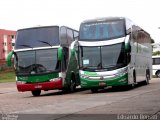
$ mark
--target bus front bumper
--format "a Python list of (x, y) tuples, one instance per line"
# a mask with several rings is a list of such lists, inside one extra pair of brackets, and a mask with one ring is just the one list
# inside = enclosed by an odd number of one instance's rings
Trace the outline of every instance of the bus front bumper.
[(59, 80), (47, 82), (37, 83), (27, 83), (23, 84), (25, 83), (20, 83), (19, 80), (16, 84), (17, 86), (17, 90), (20, 92), (28, 91), (41, 90), (50, 90), (57, 89), (61, 89), (63, 87), (62, 83), (63, 85), (62, 79), (59, 79)]
[(90, 80), (85, 78), (80, 77), (82, 78), (80, 78), (81, 82), (81, 87), (84, 88), (93, 88), (98, 87), (96, 88), (101, 88), (109, 86), (119, 86), (128, 85), (128, 76), (126, 73), (125, 75), (117, 77), (110, 79), (99, 80), (101, 79), (94, 80)]

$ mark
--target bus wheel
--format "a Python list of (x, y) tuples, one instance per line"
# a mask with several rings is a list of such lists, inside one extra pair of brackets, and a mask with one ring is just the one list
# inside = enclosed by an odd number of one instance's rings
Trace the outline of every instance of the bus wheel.
[(98, 92), (98, 88), (91, 88), (91, 92), (93, 93), (97, 93)]
[(160, 71), (157, 71), (156, 74), (156, 76), (160, 78)]
[(32, 90), (32, 95), (35, 96), (40, 96), (41, 92), (41, 90), (34, 90), (33, 92)]
[(150, 75), (149, 71), (146, 71), (146, 79), (144, 84), (147, 85), (149, 84)]
[(136, 72), (134, 71), (133, 75), (133, 79), (134, 85), (137, 83), (136, 80)]
[(135, 87), (135, 83), (133, 83), (129, 85), (128, 86), (129, 91), (130, 89), (134, 89)]
[(136, 84), (136, 74), (134, 70), (133, 77), (133, 83), (128, 85), (127, 84), (127, 89), (134, 89)]
[(70, 91), (73, 92), (75, 91), (76, 87), (76, 85), (75, 80), (71, 80)]
[(76, 89), (75, 77), (73, 75), (72, 78), (70, 82), (70, 85), (68, 89), (69, 92), (74, 92)]

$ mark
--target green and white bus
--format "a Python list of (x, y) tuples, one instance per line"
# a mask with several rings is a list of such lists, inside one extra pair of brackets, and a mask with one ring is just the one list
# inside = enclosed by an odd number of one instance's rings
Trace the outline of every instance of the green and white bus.
[(41, 92), (41, 90), (46, 90), (44, 91), (55, 89), (61, 89), (70, 91), (74, 91), (77, 85), (81, 84), (80, 83), (78, 72), (78, 58), (75, 49), (76, 46), (78, 50), (77, 40), (78, 36), (78, 31), (72, 29), (65, 26), (44, 26), (42, 27), (38, 27), (22, 29), (18, 30), (17, 33), (15, 43), (15, 47), (13, 51), (8, 55), (7, 62), (9, 66), (12, 64), (12, 57), (14, 54), (14, 65), (16, 73), (16, 83), (18, 91), (31, 91), (34, 97), (35, 96), (39, 96)]
[(149, 79), (151, 79), (152, 67), (152, 54), (151, 39), (149, 34), (131, 21), (130, 19), (122, 17), (109, 17), (107, 18), (103, 18), (97, 19), (87, 20), (81, 23), (79, 33), (79, 52), (78, 58), (79, 56), (79, 70), (81, 85), (82, 88), (90, 88), (92, 92), (97, 92), (98, 89), (103, 88), (109, 86), (129, 86), (132, 88), (136, 84), (143, 81), (145, 84), (149, 84)]

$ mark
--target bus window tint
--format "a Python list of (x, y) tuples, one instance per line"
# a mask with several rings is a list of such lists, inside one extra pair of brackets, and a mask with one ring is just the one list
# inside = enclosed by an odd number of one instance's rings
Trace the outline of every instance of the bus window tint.
[(29, 48), (40, 47), (53, 46), (58, 45), (60, 44), (59, 39), (59, 27), (55, 26), (50, 26), (52, 27), (47, 27), (33, 28), (18, 30), (16, 40), (15, 49), (24, 49), (28, 47)]
[[(82, 63), (83, 67), (92, 68), (90, 69), (95, 68), (97, 68), (101, 62), (100, 59), (100, 47), (95, 47), (97, 46), (93, 47), (82, 47), (84, 48), (81, 47), (82, 50), (83, 48), (83, 52)], [(94, 56), (96, 57), (93, 57)]]
[(37, 50), (36, 53), (36, 64), (40, 66), (38, 69), (40, 68), (43, 70), (40, 72), (48, 72), (55, 71), (59, 70), (59, 64), (57, 58), (57, 49), (47, 49), (45, 50)]
[(35, 74), (51, 72), (58, 71), (60, 69), (59, 62), (57, 60), (57, 49), (47, 49), (45, 50), (28, 51), (18, 52), (16, 52), (16, 54), (18, 61), (15, 60), (15, 62), (19, 62), (14, 64), (18, 65), (16, 66), (17, 70), (17, 74), (20, 75)]
[(23, 52), (17, 52), (16, 55), (15, 60), (16, 58), (15, 62), (17, 62), (15, 64), (17, 69), (17, 73), (18, 75), (23, 74), (30, 74), (30, 72), (34, 69), (32, 65), (35, 64), (35, 51), (27, 51)]
[(153, 58), (153, 65), (159, 65), (160, 63), (160, 58)]
[(101, 40), (107, 40), (120, 37), (125, 35), (124, 21), (123, 20), (119, 20), (117, 21), (111, 21), (105, 22), (107, 21), (102, 22), (90, 23), (84, 23), (86, 24), (82, 23), (81, 25), (80, 32), (80, 40), (91, 40), (89, 41), (93, 40), (93, 41), (98, 39)]
[(120, 68), (126, 65), (127, 64), (126, 59), (124, 48), (124, 44), (123, 43), (120, 43), (109, 46), (100, 46), (84, 47), (80, 46), (80, 68), (83, 69), (87, 69), (85, 68), (92, 70), (99, 70), (110, 69), (108, 70)]

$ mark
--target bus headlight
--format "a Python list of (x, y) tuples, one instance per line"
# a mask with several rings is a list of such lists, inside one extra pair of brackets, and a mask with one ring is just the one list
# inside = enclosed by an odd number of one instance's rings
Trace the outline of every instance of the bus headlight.
[(50, 82), (53, 81), (59, 81), (63, 79), (60, 77), (57, 78), (54, 78), (49, 80)]
[(89, 77), (90, 76), (88, 76), (84, 74), (80, 74), (80, 77), (85, 79)]
[(81, 81), (81, 84), (86, 85), (87, 83), (88, 82)]
[(25, 84), (27, 82), (25, 81), (16, 81), (17, 84)]
[(123, 72), (116, 74), (116, 76), (123, 76), (127, 73), (126, 72)]
[(127, 68), (124, 69), (121, 70), (120, 69), (116, 75), (117, 76), (122, 76), (126, 74), (127, 72)]

